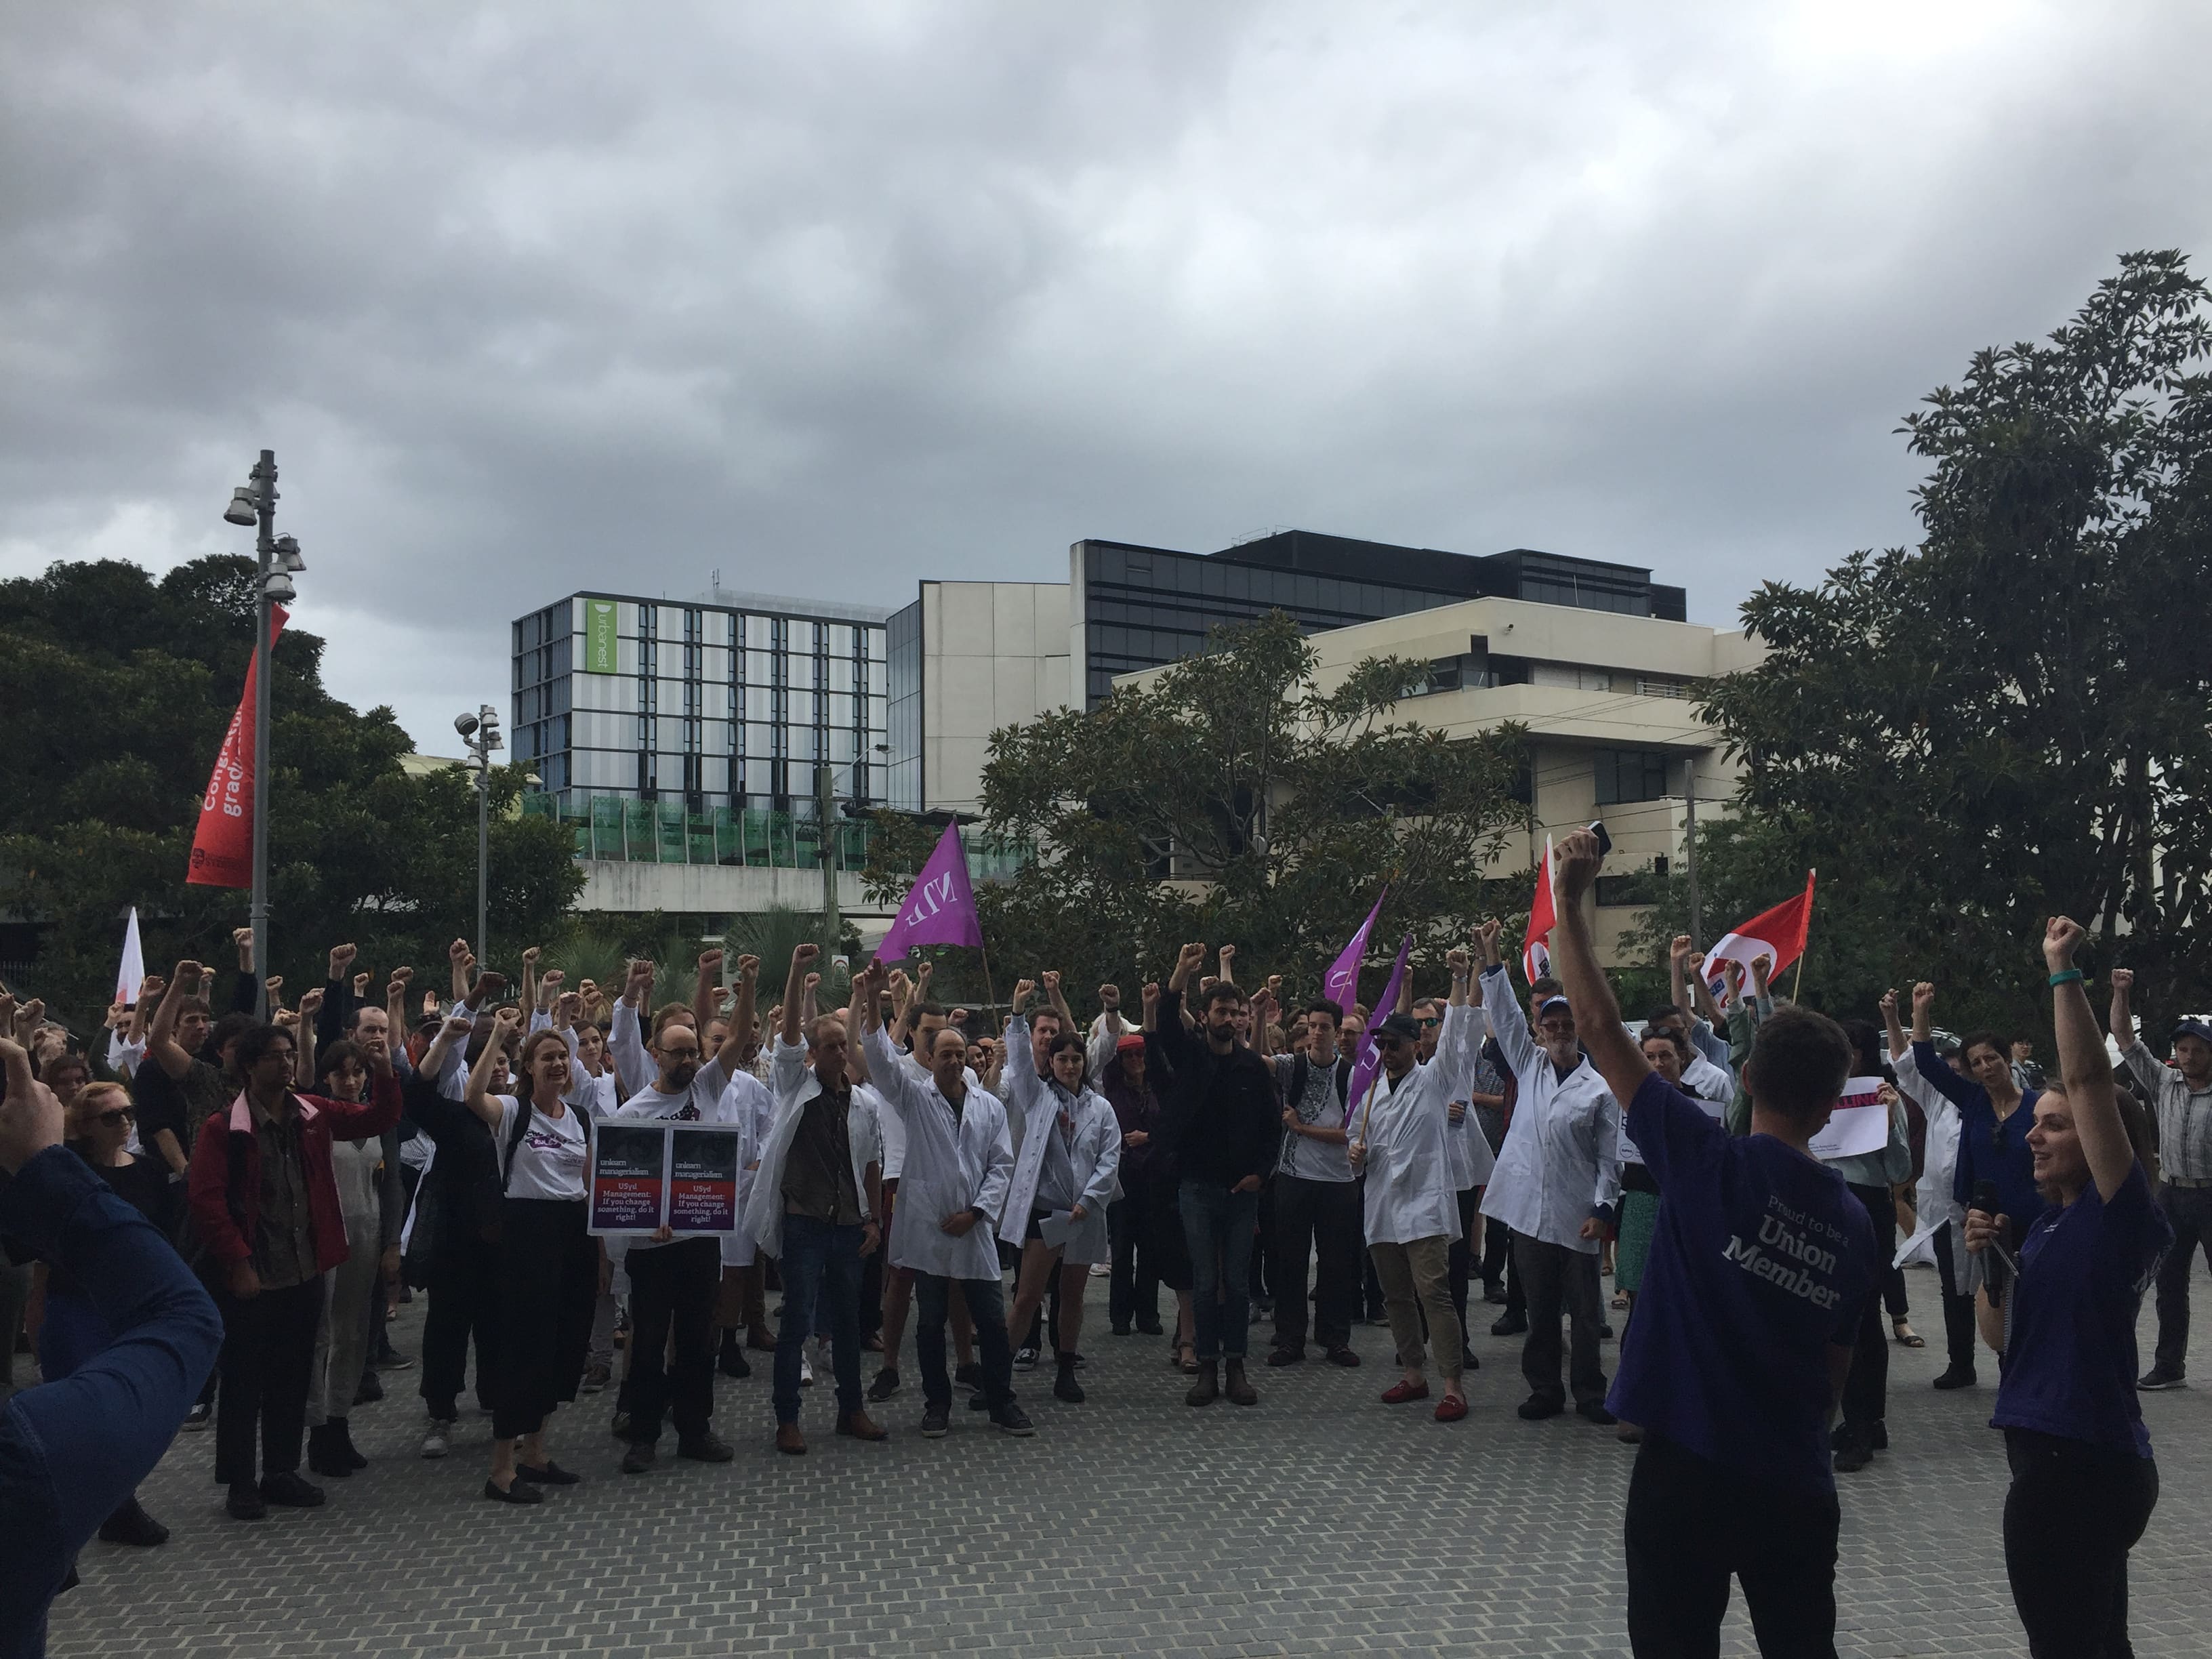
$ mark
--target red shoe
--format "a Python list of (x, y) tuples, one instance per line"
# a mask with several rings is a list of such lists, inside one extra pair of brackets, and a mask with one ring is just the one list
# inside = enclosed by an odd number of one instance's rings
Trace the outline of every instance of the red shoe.
[(1440, 1422), (1455, 1422), (1462, 1419), (1468, 1415), (1468, 1408), (1464, 1396), (1448, 1395), (1440, 1401), (1434, 1411), (1435, 1419)]
[(1401, 1380), (1382, 1394), (1381, 1397), (1383, 1403), (1395, 1405), (1428, 1398), (1431, 1392), (1425, 1380), (1418, 1385), (1407, 1383)]

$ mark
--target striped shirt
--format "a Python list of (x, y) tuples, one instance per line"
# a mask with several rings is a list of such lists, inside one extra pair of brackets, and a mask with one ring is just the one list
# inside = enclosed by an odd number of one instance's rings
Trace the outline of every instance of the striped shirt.
[(2158, 1134), (2160, 1167), (2162, 1178), (2212, 1182), (2212, 1084), (2193, 1090), (2182, 1073), (2160, 1062), (2139, 1037), (2124, 1052), (2123, 1058), (2131, 1073), (2152, 1094)]

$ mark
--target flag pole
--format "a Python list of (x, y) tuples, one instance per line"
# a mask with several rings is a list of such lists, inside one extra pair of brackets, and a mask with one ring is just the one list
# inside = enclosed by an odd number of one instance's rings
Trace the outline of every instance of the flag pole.
[[(1795, 968), (1790, 1000), (1793, 1005), (1798, 1003), (1805, 953), (1809, 947), (1809, 939), (1805, 947), (1801, 949)], [(1816, 869), (1808, 869), (1808, 891), (1811, 890), (1817, 872)], [(1809, 910), (1806, 921), (1809, 931)]]
[(988, 949), (979, 944), (978, 947), (981, 958), (982, 969), (986, 981), (987, 998), (990, 1006), (995, 1010), (996, 1006), (995, 993), (993, 988), (988, 967)]

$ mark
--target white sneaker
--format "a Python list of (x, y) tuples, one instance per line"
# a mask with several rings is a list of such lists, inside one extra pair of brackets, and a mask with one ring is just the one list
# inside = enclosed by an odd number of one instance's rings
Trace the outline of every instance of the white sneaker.
[(457, 1426), (453, 1419), (428, 1419), (426, 1432), (421, 1446), (420, 1455), (426, 1459), (440, 1459), (448, 1455), (449, 1439)]
[(1107, 1262), (1091, 1263), (1089, 1271), (1089, 1276), (1093, 1278), (1106, 1277), (1109, 1276), (1111, 1272), (1111, 1264)]
[(811, 1387), (814, 1381), (814, 1370), (811, 1364), (802, 1352), (800, 1366), (799, 1382), (801, 1387)]

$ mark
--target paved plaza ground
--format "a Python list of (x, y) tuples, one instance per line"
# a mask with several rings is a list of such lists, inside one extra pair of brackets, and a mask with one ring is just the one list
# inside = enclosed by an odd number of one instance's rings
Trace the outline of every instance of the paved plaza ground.
[[(1470, 1419), (1451, 1426), (1374, 1397), (1391, 1379), (1386, 1331), (1359, 1329), (1364, 1368), (1255, 1369), (1261, 1405), (1188, 1409), (1158, 1340), (1104, 1334), (1103, 1282), (1092, 1285), (1085, 1406), (1054, 1402), (1044, 1370), (1017, 1382), (1039, 1433), (1015, 1441), (958, 1410), (951, 1438), (921, 1441), (916, 1382), (878, 1413), (894, 1437), (878, 1447), (831, 1437), (830, 1389), (809, 1390), (806, 1457), (775, 1454), (765, 1363), (746, 1381), (718, 1380), (717, 1428), (740, 1448), (732, 1466), (678, 1464), (625, 1480), (607, 1425), (612, 1395), (591, 1397), (555, 1419), (555, 1454), (588, 1482), (525, 1510), (481, 1500), (489, 1419), (466, 1416), (454, 1455), (430, 1463), (415, 1455), (422, 1419), (411, 1372), (387, 1373), (388, 1400), (356, 1411), (355, 1434), (373, 1467), (331, 1487), (329, 1506), (244, 1526), (223, 1517), (210, 1434), (182, 1435), (143, 1495), (176, 1535), (153, 1553), (89, 1545), (81, 1587), (57, 1603), (50, 1650), (57, 1656), (621, 1655), (646, 1659), (766, 1652), (861, 1655), (1018, 1650), (1024, 1653), (1625, 1655), (1620, 1521), (1633, 1450), (1571, 1416), (1534, 1425), (1517, 1420), (1519, 1341), (1478, 1334)], [(1973, 1393), (1938, 1395), (1927, 1385), (1942, 1364), (1932, 1273), (1909, 1275), (1925, 1352), (1892, 1349), (1891, 1451), (1844, 1483), (1840, 1648), (1853, 1656), (2013, 1655), (2025, 1650), (2005, 1586), (1998, 1519), (2007, 1479), (1999, 1437), (1987, 1429), (1995, 1366)], [(2144, 1656), (2212, 1654), (2212, 1350), (2200, 1318), (2191, 1390), (2145, 1396), (2164, 1488), (2132, 1570), (2135, 1642)], [(1753, 1651), (1738, 1598), (1723, 1651)], [(419, 1338), (419, 1300), (394, 1330), (407, 1352)]]

